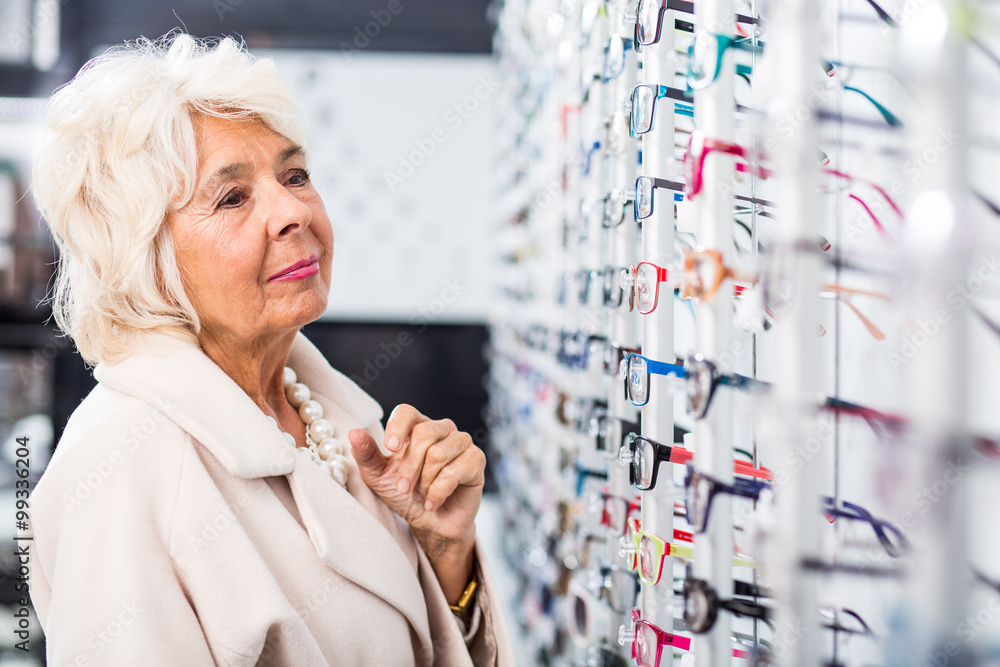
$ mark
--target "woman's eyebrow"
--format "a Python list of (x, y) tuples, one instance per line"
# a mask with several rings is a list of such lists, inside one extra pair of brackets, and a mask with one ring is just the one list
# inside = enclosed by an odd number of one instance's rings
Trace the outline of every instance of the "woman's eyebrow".
[(281, 151), (279, 156), (278, 163), (283, 163), (295, 157), (305, 157), (305, 150), (299, 145), (295, 144)]
[[(252, 171), (251, 166), (245, 162), (236, 162), (224, 166), (213, 173), (199, 190), (199, 197), (206, 197), (216, 188), (219, 183), (228, 179), (243, 176)], [(304, 157), (305, 153), (301, 146), (294, 144), (281, 151), (275, 164), (282, 164), (296, 157)]]
[(236, 162), (224, 166), (213, 173), (199, 190), (199, 197), (208, 197), (217, 186), (221, 182), (235, 177), (242, 176), (252, 171), (251, 165), (245, 162)]

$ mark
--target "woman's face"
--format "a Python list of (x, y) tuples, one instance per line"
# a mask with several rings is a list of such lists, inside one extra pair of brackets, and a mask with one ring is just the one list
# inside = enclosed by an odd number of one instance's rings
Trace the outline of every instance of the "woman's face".
[(223, 119), (197, 114), (195, 118), (199, 165), (194, 197), (183, 207), (166, 215), (188, 296), (200, 316), (204, 337), (248, 343), (298, 328), (325, 313), (330, 282), (334, 235), (321, 199), (309, 179), (302, 149), (256, 120)]

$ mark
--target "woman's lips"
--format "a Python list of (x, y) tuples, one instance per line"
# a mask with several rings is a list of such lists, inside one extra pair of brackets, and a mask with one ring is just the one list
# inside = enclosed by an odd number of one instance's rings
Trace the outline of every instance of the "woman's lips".
[(318, 256), (314, 254), (307, 259), (299, 261), (274, 275), (267, 282), (274, 282), (296, 280), (303, 279), (319, 273)]

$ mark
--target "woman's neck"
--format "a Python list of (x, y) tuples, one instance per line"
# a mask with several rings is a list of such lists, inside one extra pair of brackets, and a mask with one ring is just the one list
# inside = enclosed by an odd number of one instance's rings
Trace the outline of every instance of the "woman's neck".
[(211, 332), (203, 330), (199, 338), (202, 350), (267, 414), (278, 418), (289, 411), (296, 411), (288, 404), (283, 387), (283, 372), (296, 332), (278, 335), (267, 341), (239, 341), (215, 335)]

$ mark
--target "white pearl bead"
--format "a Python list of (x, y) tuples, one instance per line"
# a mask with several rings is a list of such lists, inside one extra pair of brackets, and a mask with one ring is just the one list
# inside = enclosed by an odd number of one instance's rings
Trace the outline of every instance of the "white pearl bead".
[(266, 415), (266, 418), (270, 421), (273, 426), (278, 427), (277, 420), (276, 422), (275, 418), (269, 415)]
[(302, 403), (310, 399), (311, 394), (309, 388), (305, 385), (301, 383), (294, 383), (287, 388), (286, 393), (286, 397), (293, 408), (299, 408)]
[(347, 466), (341, 462), (337, 462), (329, 466), (331, 475), (334, 480), (342, 486), (346, 486), (347, 476)]
[(318, 451), (321, 458), (328, 460), (332, 457), (338, 455), (343, 455), (345, 450), (344, 445), (338, 440), (334, 438), (327, 438), (318, 445)]
[(286, 366), (283, 370), (283, 386), (286, 390), (293, 384), (297, 382), (297, 378), (296, 374), (292, 368)]
[(311, 437), (317, 442), (321, 442), (326, 439), (334, 437), (334, 428), (331, 422), (322, 418), (314, 421), (308, 426), (308, 430)]
[(296, 447), (297, 445), (296, 441), (293, 435), (287, 432), (283, 432), (283, 434), (291, 446)]
[(299, 407), (299, 415), (303, 422), (307, 424), (310, 424), (317, 419), (322, 418), (323, 414), (323, 408), (317, 401), (309, 399), (302, 403)]

